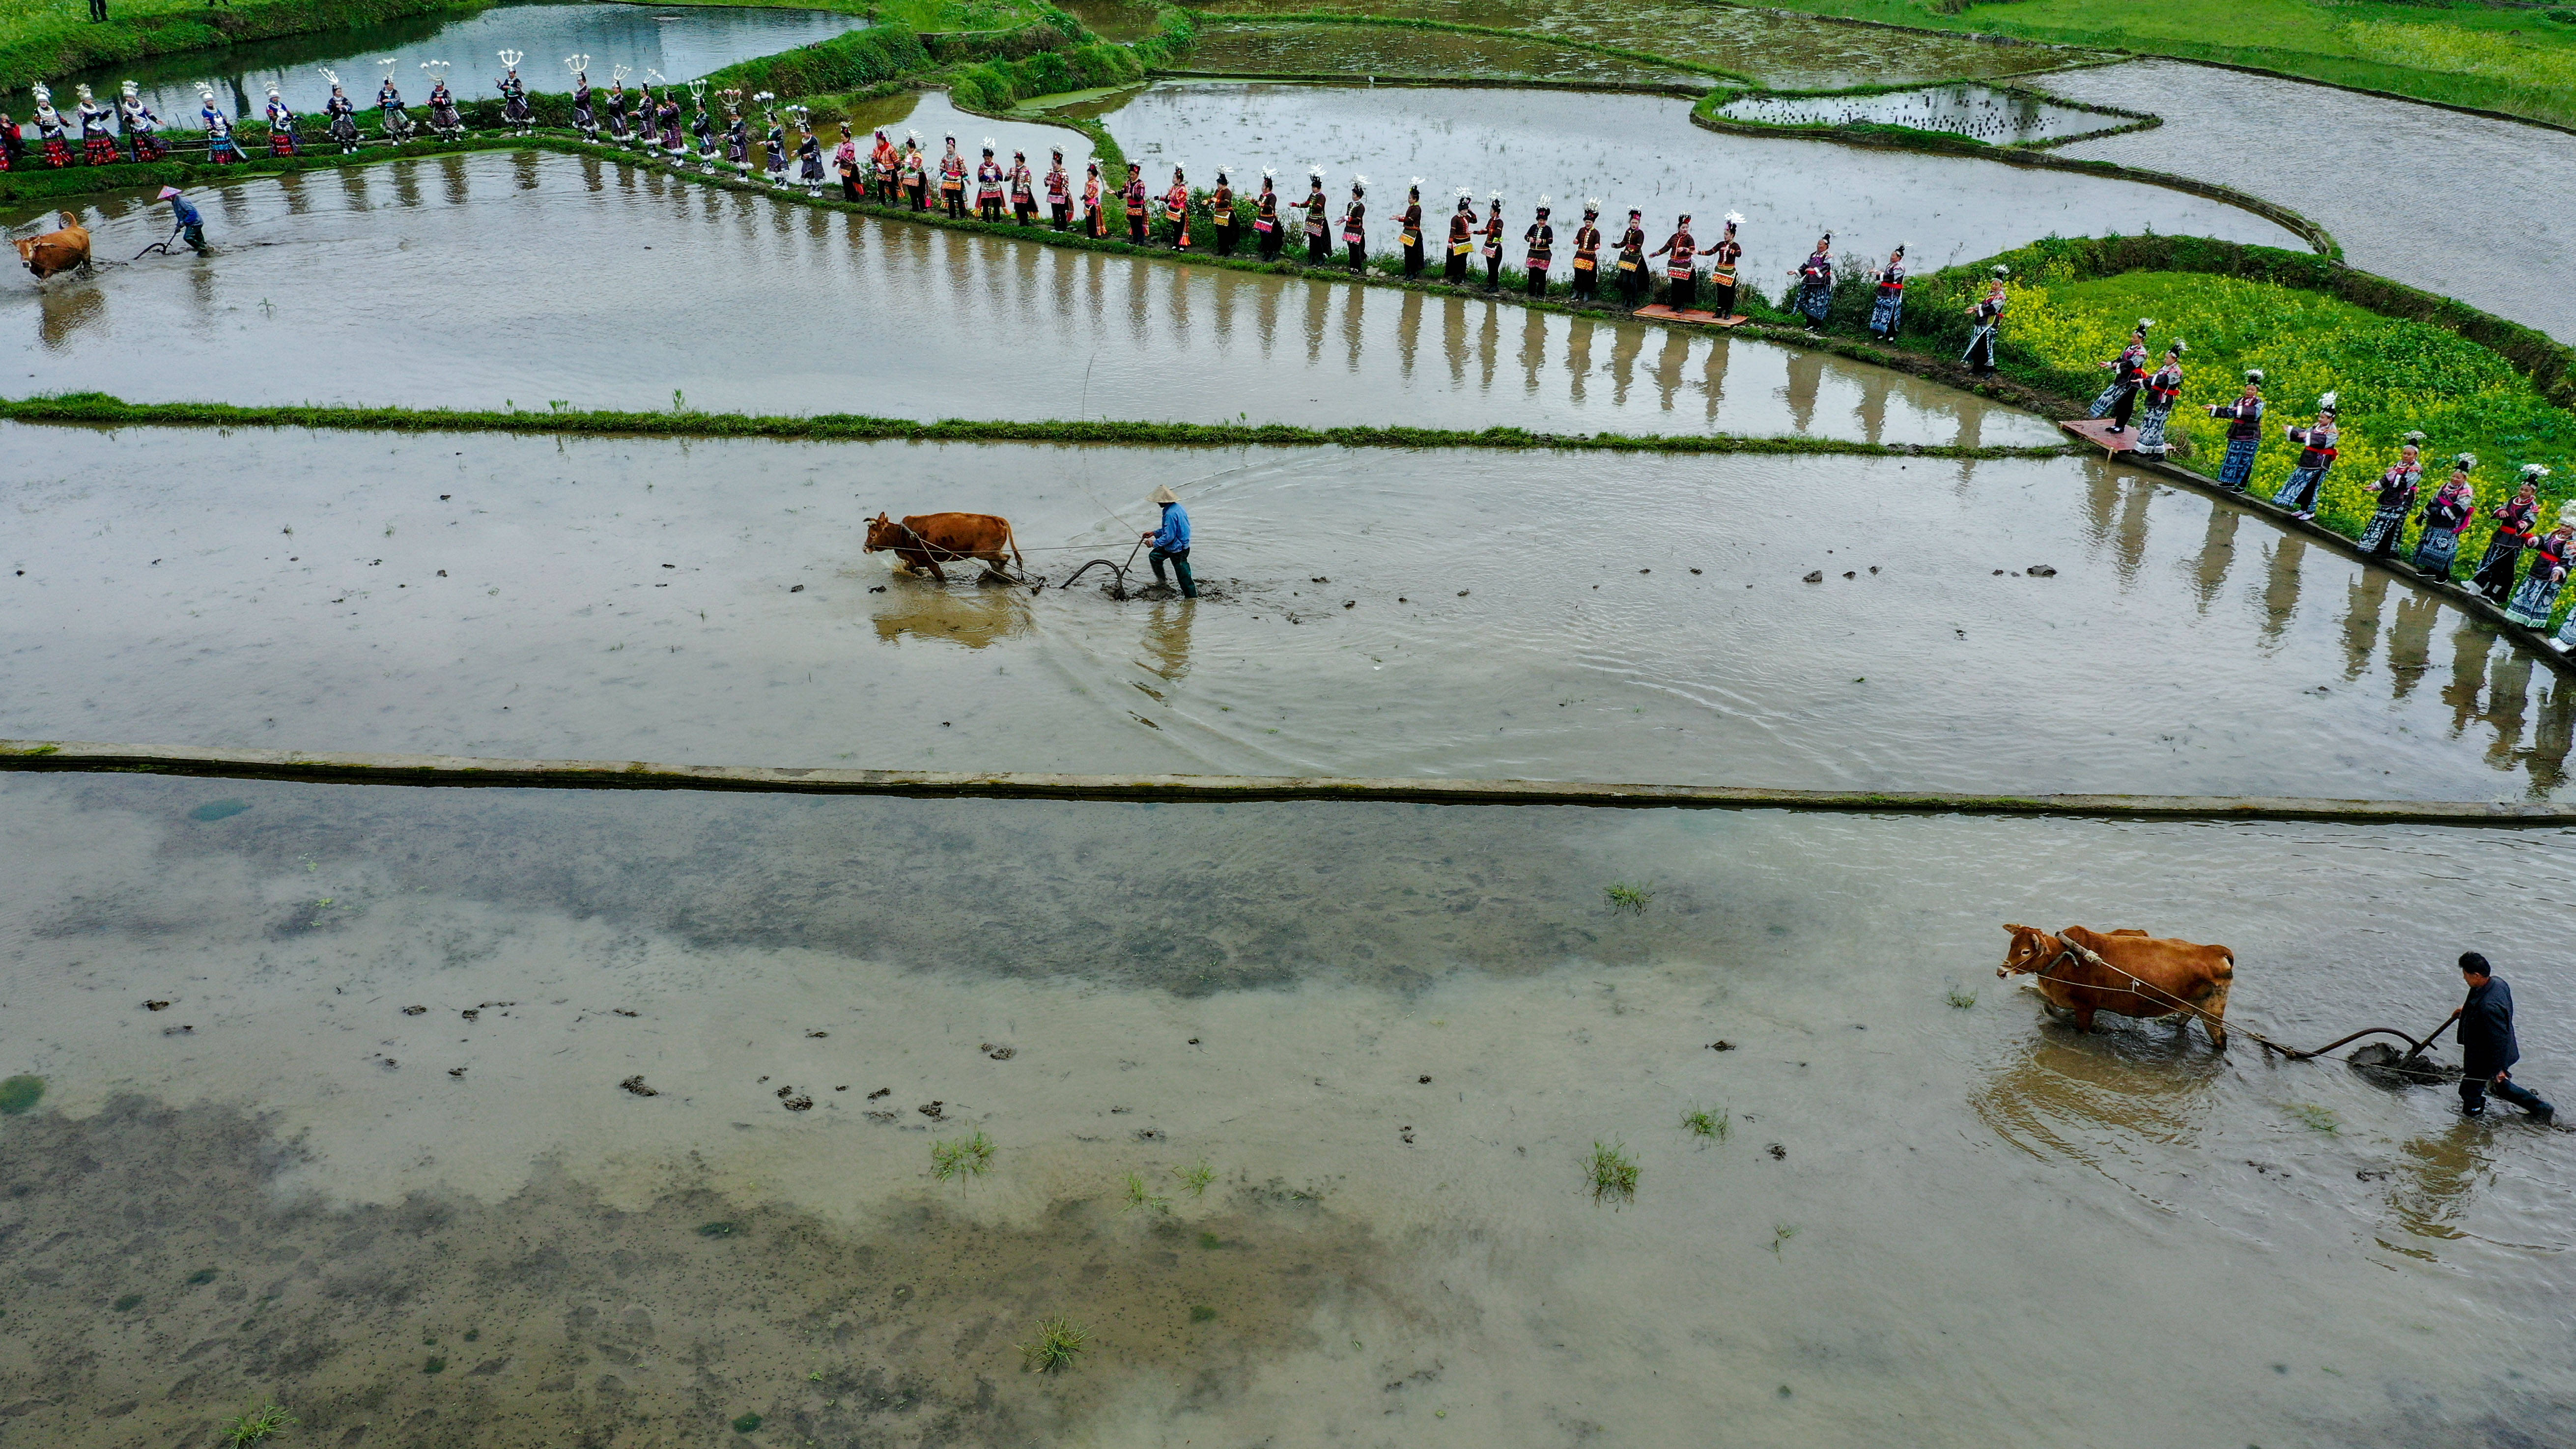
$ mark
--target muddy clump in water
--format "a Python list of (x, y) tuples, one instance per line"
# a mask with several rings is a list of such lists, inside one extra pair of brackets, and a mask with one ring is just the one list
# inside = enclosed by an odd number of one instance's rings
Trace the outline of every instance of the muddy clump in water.
[[(797, 1440), (837, 1445), (1022, 1444), (1052, 1441), (1142, 1374), (1203, 1402), (1240, 1386), (1254, 1364), (1304, 1347), (1315, 1312), (1378, 1276), (1379, 1249), (1365, 1231), (1305, 1199), (1283, 1206), (1248, 1190), (1225, 1212), (1184, 1225), (1124, 1218), (1109, 1204), (1061, 1200), (1027, 1226), (980, 1225), (930, 1201), (903, 1206), (860, 1231), (678, 1185), (645, 1208), (623, 1211), (556, 1173), (497, 1203), (415, 1197), (347, 1210), (277, 1198), (269, 1179), (299, 1155), (257, 1118), (214, 1106), (174, 1109), (126, 1096), (87, 1120), (46, 1112), (13, 1120), (0, 1142), (0, 1239), (16, 1279), (0, 1366), (0, 1413), (27, 1442), (214, 1442), (223, 1420), (272, 1398), (298, 1417), (301, 1443), (526, 1446), (704, 1442), (751, 1418)], [(1090, 1343), (1065, 1373), (1027, 1373), (1018, 1347), (1055, 1316), (1085, 1327)]]

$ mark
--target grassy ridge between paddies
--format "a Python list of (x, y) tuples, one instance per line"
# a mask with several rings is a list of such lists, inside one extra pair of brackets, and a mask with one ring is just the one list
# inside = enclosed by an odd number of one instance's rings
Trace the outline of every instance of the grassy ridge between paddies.
[[(2444, 477), (2453, 454), (2476, 453), (2475, 485), (2481, 506), (2509, 496), (2521, 464), (2537, 461), (2553, 470), (2543, 492), (2551, 516), (2576, 485), (2576, 353), (2540, 335), (2436, 297), (2294, 253), (2193, 239), (2046, 240), (1999, 258), (2014, 269), (2001, 365), (2025, 384), (2072, 398), (2090, 398), (2108, 378), (2101, 364), (2118, 353), (2139, 317), (2154, 318), (2153, 351), (2180, 337), (2189, 344), (2184, 391), (2169, 429), (2173, 463), (2213, 477), (2224, 452), (2224, 426), (2199, 410), (2237, 395), (2246, 368), (2265, 370), (2266, 432), (2250, 491), (2267, 500), (2285, 479), (2297, 451), (2280, 429), (2312, 420), (2321, 393), (2339, 394), (2342, 453), (2319, 498), (2318, 523), (2356, 537), (2376, 509), (2374, 486), (2409, 431), (2423, 431), (2426, 493)], [(1909, 288), (1904, 343), (1954, 356), (1966, 341), (1965, 301), (1980, 288), (1990, 260), (1934, 274)], [(1858, 329), (1872, 286), (1865, 276), (1838, 287), (1832, 327)], [(2483, 551), (2493, 523), (2481, 516), (2466, 533), (2455, 570), (2463, 576)]]
[(2337, 0), (2161, 0), (2153, 5), (2111, 0), (2013, 0), (1962, 4), (1960, 0), (1770, 0), (1782, 8), (1821, 15), (2217, 62), (2566, 125), (2576, 125), (2576, 5), (2523, 7), (2472, 3), (2341, 3)]
[(30, 83), (101, 65), (311, 32), (336, 30), (433, 13), (469, 14), (487, 7), (493, 0), (237, 0), (218, 8), (202, 0), (110, 0), (110, 21), (91, 23), (83, 0), (0, 0), (0, 90), (21, 89)]
[(570, 436), (654, 436), (862, 442), (1095, 444), (1242, 448), (1247, 446), (1447, 448), (1696, 454), (1847, 455), (1995, 459), (2063, 456), (2060, 446), (1893, 445), (1827, 438), (1709, 434), (1551, 434), (1504, 426), (1477, 430), (1382, 426), (1312, 427), (1278, 423), (1166, 423), (1105, 420), (925, 420), (850, 414), (766, 415), (703, 412), (679, 406), (669, 411), (584, 410), (554, 404), (544, 411), (196, 403), (131, 403), (101, 392), (76, 392), (0, 401), (0, 421), (111, 427), (158, 426), (267, 427), (407, 432), (502, 432)]

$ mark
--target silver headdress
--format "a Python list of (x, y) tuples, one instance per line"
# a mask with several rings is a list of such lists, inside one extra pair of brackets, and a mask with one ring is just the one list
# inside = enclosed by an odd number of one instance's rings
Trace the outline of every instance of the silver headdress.
[(327, 66), (317, 67), (319, 72), (330, 86), (336, 89), (340, 88), (342, 83), (334, 70)]
[(433, 88), (443, 84), (447, 75), (452, 68), (452, 63), (440, 60), (422, 62), (420, 68), (432, 83)]
[(499, 58), (503, 60), (506, 68), (514, 71), (524, 58), (524, 52), (510, 49), (503, 49), (497, 52)]
[(2338, 408), (2338, 392), (2330, 390), (2319, 397), (2318, 408), (2320, 412), (2336, 412)]
[(648, 68), (645, 73), (645, 85), (659, 84), (666, 86), (670, 83), (657, 69)]
[(384, 69), (383, 81), (388, 84), (392, 82), (399, 66), (399, 57), (384, 57), (377, 63)]
[(2402, 436), (2401, 443), (2417, 445), (2419, 448), (2427, 440), (2425, 434), (2420, 431), (2409, 431)]
[(93, 99), (93, 93), (91, 87), (85, 83), (80, 83), (75, 85), (75, 96), (82, 107), (86, 108)]
[(704, 96), (709, 84), (704, 78), (689, 80), (686, 84), (692, 96), (698, 103), (702, 110), (704, 107)]
[(2244, 375), (2246, 382), (2259, 385), (2264, 382), (2266, 375), (2263, 369), (2257, 368), (2248, 368)]
[(2535, 484), (2551, 475), (2551, 470), (2544, 465), (2536, 463), (2526, 463), (2520, 470), (2519, 476), (2521, 481)]
[(127, 99), (139, 99), (139, 88), (137, 82), (128, 78), (121, 83), (121, 93)]
[(564, 63), (577, 79), (585, 78), (590, 57), (586, 54), (577, 54), (564, 58)]
[(2456, 470), (2465, 471), (2474, 469), (2477, 463), (2476, 454), (2463, 452), (2456, 455), (2453, 461), (2453, 465)]
[[(1991, 268), (1991, 274), (1995, 279), (2000, 280), (2007, 278), (2010, 274), (2010, 269), (2007, 265), (1998, 263)], [(2252, 375), (2259, 381), (2260, 375), (2259, 369)]]
[[(51, 90), (39, 82), (30, 87), (35, 106), (39, 111), (51, 108)], [(210, 99), (214, 95), (210, 84), (200, 81), (197, 86), (201, 94)]]
[(1730, 210), (1723, 218), (1725, 224), (1732, 226), (1741, 224), (1745, 219), (1741, 213)]

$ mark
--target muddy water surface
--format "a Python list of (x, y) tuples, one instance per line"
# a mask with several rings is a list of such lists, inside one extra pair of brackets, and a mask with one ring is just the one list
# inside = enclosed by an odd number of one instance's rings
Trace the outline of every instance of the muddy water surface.
[[(1791, 349), (1589, 323), (1466, 298), (1440, 298), (1098, 255), (806, 209), (762, 195), (723, 191), (603, 156), (486, 153), (229, 186), (200, 198), (219, 256), (152, 259), (49, 288), (0, 288), (0, 361), (12, 392), (94, 388), (136, 399), (660, 408), (1023, 419), (1096, 418), (1782, 434), (1812, 421), (1825, 434), (1924, 443), (2054, 441), (2047, 424), (1928, 383)], [(1686, 385), (1674, 393), (1598, 386), (1568, 357), (1677, 348)], [(167, 228), (137, 197), (93, 210), (102, 255), (127, 257)], [(1857, 412), (1873, 396), (1889, 400), (1871, 424)]]
[(1690, 124), (1687, 102), (1665, 97), (1507, 90), (1174, 82), (1126, 98), (1102, 118), (1129, 153), (1161, 177), (1171, 165), (1277, 167), (1280, 188), (1302, 199), (1307, 166), (1321, 164), (1337, 207), (1355, 171), (1370, 178), (1372, 213), (1383, 218), (1401, 210), (1408, 183), (1420, 176), (1428, 215), (1445, 218), (1461, 186), (1470, 188), (1480, 211), (1497, 190), (1504, 196), (1510, 259), (1541, 195), (1552, 197), (1561, 240), (1579, 220), (1585, 198), (1599, 198), (1610, 225), (1636, 207), (1657, 244), (1681, 210), (1693, 213), (1702, 243), (1713, 243), (1727, 211), (1743, 213), (1744, 276), (1776, 297), (1821, 230), (1833, 230), (1840, 245), (1878, 252), (1905, 243), (1918, 270), (1969, 260), (2049, 235), (2163, 232), (2302, 249), (2296, 237), (2247, 211), (2165, 188), (1991, 162), (1849, 147), (1822, 141), (1720, 134)]
[[(330, 91), (322, 70), (334, 69), (351, 97), (370, 109), (388, 57), (398, 61), (396, 82), (415, 107), (424, 106), (429, 87), (419, 63), (435, 59), (451, 62), (450, 88), (465, 99), (498, 95), (491, 85), (503, 72), (496, 52), (510, 48), (524, 53), (520, 72), (533, 90), (569, 93), (572, 79), (562, 57), (589, 54), (595, 83), (605, 90), (614, 65), (627, 65), (636, 83), (651, 69), (677, 82), (744, 60), (808, 45), (865, 25), (865, 17), (819, 10), (587, 3), (500, 5), (463, 18), (419, 17), (104, 67), (72, 78), (92, 84), (101, 96), (113, 96), (126, 78), (138, 81), (148, 104), (169, 124), (195, 128), (200, 109), (199, 80), (214, 84), (220, 104), (236, 117), (262, 114), (271, 85), (302, 114), (320, 113)], [(57, 92), (68, 98), (70, 83), (56, 83)], [(373, 131), (371, 109), (362, 117)]]
[(1960, 84), (1851, 96), (1748, 98), (1727, 103), (1719, 113), (1730, 119), (1779, 125), (1826, 126), (1857, 124), (1895, 125), (1970, 136), (1996, 146), (2066, 139), (2129, 124), (2132, 118), (2049, 103), (2028, 93), (1975, 84)]
[(1379, 77), (1533, 79), (1629, 85), (1679, 86), (1703, 91), (1721, 82), (1703, 73), (1662, 68), (1536, 39), (1443, 31), (1337, 25), (1207, 25), (1198, 30), (1198, 40), (1177, 69), (1237, 75), (1319, 74)]
[[(1125, 807), (440, 791), (18, 777), (1, 782), (0, 1066), (46, 1079), (34, 1112), (0, 1120), (0, 1217), (14, 1282), (0, 1371), (19, 1433), (77, 1445), (204, 1441), (219, 1416), (273, 1394), (327, 1444), (709, 1443), (747, 1414), (760, 1442), (1015, 1443), (1680, 1441), (1714, 1419), (1747, 1445), (2117, 1443), (2149, 1413), (2178, 1441), (2346, 1446), (2553, 1442), (2576, 1430), (2563, 1298), (2576, 1162), (2562, 1133), (2458, 1121), (2440, 1092), (2373, 1089), (2338, 1065), (2289, 1066), (2147, 1025), (2075, 1037), (1990, 976), (2006, 919), (2148, 925), (2230, 943), (2241, 962), (2233, 1016), (2295, 1039), (2439, 1016), (2458, 991), (2447, 957), (2473, 943), (2507, 965), (2524, 1005), (2525, 1076), (2564, 1097), (2569, 975), (2550, 924), (2576, 905), (2570, 841), (2542, 834), (1343, 806)], [(1059, 1313), (1091, 1330), (1092, 1350), (1062, 1379), (1023, 1374), (1013, 1344)], [(1596, 1204), (1577, 1166), (1596, 1144), (1621, 1143), (1641, 1168), (1633, 1203)], [(990, 1174), (963, 1186), (930, 1178), (930, 1145), (977, 1129), (997, 1145)], [(1643, 913), (1609, 909), (1608, 882), (1650, 890)], [(1721, 1139), (1681, 1129), (1693, 1107), (1727, 1122)], [(2423, 910), (2427, 878), (2471, 930)]]
[[(0, 736), (761, 764), (1665, 780), (1801, 786), (2514, 798), (2563, 788), (2576, 685), (2437, 601), (2191, 493), (2074, 459), (1961, 465), (1918, 459), (1640, 458), (1534, 453), (805, 445), (153, 430), (107, 433), (16, 427), (1, 432), (0, 503), (10, 518)], [(904, 577), (861, 550), (868, 516), (961, 509), (1009, 516), (1032, 570), (1061, 581), (1083, 560), (1129, 558), (1156, 483), (1175, 485), (1193, 514), (1204, 599), (1111, 601), (1096, 586), (1042, 592)], [(1597, 386), (1647, 395), (1688, 382), (1650, 356), (1596, 357)]]

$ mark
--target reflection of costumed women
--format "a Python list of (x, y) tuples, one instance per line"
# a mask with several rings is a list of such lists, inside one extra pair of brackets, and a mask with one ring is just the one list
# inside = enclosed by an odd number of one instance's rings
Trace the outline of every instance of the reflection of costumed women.
[(1597, 224), (1599, 203), (1597, 198), (1588, 199), (1581, 222), (1573, 235), (1570, 280), (1573, 299), (1579, 303), (1588, 303), (1594, 299), (1598, 276), (1602, 234)]
[(2143, 408), (2133, 448), (2138, 455), (2149, 458), (2163, 458), (2167, 451), (2166, 430), (2171, 413), (2177, 402), (2184, 375), (2182, 360), (2188, 349), (2184, 341), (2176, 339), (2165, 351), (2158, 369), (2145, 379), (2142, 390)]
[(587, 56), (567, 57), (565, 64), (573, 73), (575, 83), (572, 106), (572, 120), (585, 142), (597, 144), (600, 127), (592, 88), (587, 78), (586, 68)]
[(1236, 197), (1226, 170), (1220, 166), (1216, 174), (1216, 184), (1211, 193), (1209, 202), (1218, 255), (1230, 257), (1239, 235), (1239, 219), (1236, 213)]
[(1724, 220), (1724, 230), (1720, 242), (1710, 250), (1711, 263), (1712, 307), (1720, 318), (1736, 315), (1738, 291), (1737, 269), (1743, 250), (1737, 235), (1743, 216), (1730, 210)]
[(1646, 234), (1642, 227), (1642, 211), (1633, 208), (1628, 214), (1627, 224), (1617, 246), (1617, 279), (1623, 300), (1633, 309), (1642, 302), (1647, 289), (1649, 277), (1646, 248)]
[(1696, 301), (1696, 268), (1697, 242), (1690, 229), (1691, 214), (1683, 213), (1678, 216), (1675, 231), (1651, 255), (1670, 258), (1666, 265), (1669, 280), (1668, 305), (1677, 311), (1694, 309)]
[(1328, 215), (1329, 201), (1325, 193), (1322, 170), (1318, 167), (1310, 173), (1310, 192), (1304, 203), (1307, 266), (1320, 266), (1330, 257), (1330, 247)]
[(1882, 341), (1890, 341), (1895, 337), (1900, 324), (1906, 275), (1904, 263), (1905, 247), (1899, 244), (1893, 251), (1878, 276), (1868, 330), (1871, 336)]
[(1545, 295), (1553, 251), (1553, 229), (1550, 223), (1550, 198), (1543, 195), (1535, 211), (1533, 223), (1525, 229), (1525, 275), (1527, 295), (1538, 298)]
[[(231, 164), (243, 160), (228, 117), (216, 103), (212, 86), (201, 82), (197, 85), (201, 96), (201, 127), (208, 136), (207, 160), (211, 164)], [(37, 92), (41, 98), (42, 90), (40, 86)]]
[(2009, 273), (2008, 267), (1998, 263), (1993, 268), (1984, 296), (1966, 310), (1972, 331), (1961, 360), (1976, 375), (1989, 375), (1995, 371), (2001, 319), (2008, 306), (2007, 280)]
[(1018, 225), (1025, 227), (1034, 225), (1038, 207), (1035, 179), (1026, 159), (1025, 151), (1015, 151), (1007, 179), (1013, 216)]
[[(50, 168), (66, 168), (73, 164), (72, 150), (66, 136), (66, 123), (53, 105), (49, 88), (39, 83), (32, 88), (34, 107), (33, 118), (37, 125), (44, 164)], [(200, 89), (211, 105), (212, 89), (201, 85)]]
[(1474, 235), (1478, 220), (1473, 210), (1471, 192), (1462, 186), (1457, 193), (1455, 206), (1448, 224), (1444, 272), (1444, 280), (1453, 285), (1462, 285), (1466, 279), (1469, 258), (1474, 249)]
[(2359, 537), (2360, 546), (2368, 558), (2395, 558), (2402, 548), (2403, 527), (2420, 492), (2421, 469), (2420, 452), (2425, 435), (2420, 432), (2407, 433), (2398, 460), (2389, 466), (2375, 486), (2375, 512)]
[(2411, 563), (2419, 572), (2446, 581), (2450, 579), (2458, 541), (2458, 531), (2474, 513), (2474, 496), (2471, 478), (2477, 460), (2473, 454), (2461, 453), (2454, 458), (2450, 476), (2427, 502), (2422, 515), (2422, 529)]
[(1399, 217), (1399, 244), (1402, 254), (1402, 275), (1408, 280), (1418, 278), (1425, 266), (1420, 178), (1414, 178), (1408, 193), (1407, 205)]
[(1366, 270), (1365, 195), (1365, 176), (1354, 175), (1350, 196), (1341, 219), (1340, 230), (1350, 269), (1355, 272), (1364, 274)]
[(325, 104), (326, 133), (341, 145), (341, 155), (354, 154), (359, 148), (359, 131), (354, 118), (355, 104), (346, 94), (336, 75), (325, 68), (322, 73), (331, 84), (331, 93)]
[(2227, 449), (2217, 475), (2221, 485), (2236, 492), (2244, 492), (2249, 484), (2262, 435), (2261, 428), (2264, 406), (2261, 390), (2265, 375), (2261, 369), (2248, 369), (2244, 376), (2244, 388), (2239, 398), (2228, 403), (2204, 405), (2209, 417), (2228, 419)]
[(1282, 246), (1283, 228), (1275, 186), (1275, 172), (1270, 168), (1264, 168), (1260, 193), (1256, 203), (1255, 229), (1257, 249), (1261, 260), (1266, 262), (1275, 261)]
[(1104, 187), (1097, 159), (1087, 162), (1085, 179), (1081, 191), (1082, 223), (1085, 235), (1098, 240), (1106, 235), (1104, 215)]
[(1002, 221), (1005, 199), (1005, 172), (995, 158), (995, 149), (990, 138), (986, 138), (976, 169), (976, 207), (979, 218), (989, 224)]
[(2549, 472), (2540, 464), (2527, 464), (2522, 468), (2517, 492), (2508, 500), (2488, 511), (2497, 524), (2473, 580), (2479, 592), (2493, 603), (2503, 604), (2512, 588), (2519, 554), (2528, 542), (2540, 512), (2536, 491)]
[(2111, 380), (2097, 397), (2090, 411), (2092, 417), (2113, 416), (2112, 433), (2124, 431), (2145, 375), (2149, 333), (2154, 324), (2152, 319), (2141, 318), (2121, 353), (2101, 366), (2112, 374)]
[(2576, 499), (2560, 505), (2555, 528), (2532, 539), (2528, 547), (2531, 557), (2528, 573), (2504, 609), (2509, 620), (2526, 628), (2545, 629), (2576, 556)]
[(158, 133), (160, 119), (141, 98), (136, 82), (129, 80), (122, 82), (121, 109), (128, 139), (131, 159), (138, 163), (159, 160), (169, 153), (168, 143)]
[(2338, 455), (2339, 429), (2337, 417), (2337, 393), (2330, 391), (2320, 398), (2316, 420), (2308, 427), (2290, 426), (2284, 430), (2288, 440), (2302, 444), (2302, 453), (2273, 500), (2276, 505), (2288, 508), (2302, 521), (2312, 520), (2324, 479)]
[(85, 161), (91, 166), (116, 164), (120, 159), (114, 133), (115, 109), (96, 101), (89, 85), (76, 85), (76, 114), (79, 122)]
[(1830, 252), (1832, 237), (1829, 231), (1821, 236), (1809, 258), (1796, 271), (1798, 286), (1795, 301), (1796, 310), (1804, 316), (1808, 330), (1821, 328), (1829, 313), (1834, 281), (1833, 264)]
[(268, 89), (265, 113), (270, 132), (271, 156), (294, 156), (300, 153), (300, 141), (295, 114), (283, 99), (278, 89), (273, 86)]
[(1044, 181), (1046, 200), (1052, 229), (1060, 233), (1069, 229), (1073, 202), (1070, 178), (1064, 165), (1064, 155), (1061, 148), (1053, 148), (1051, 152), (1051, 164)]

